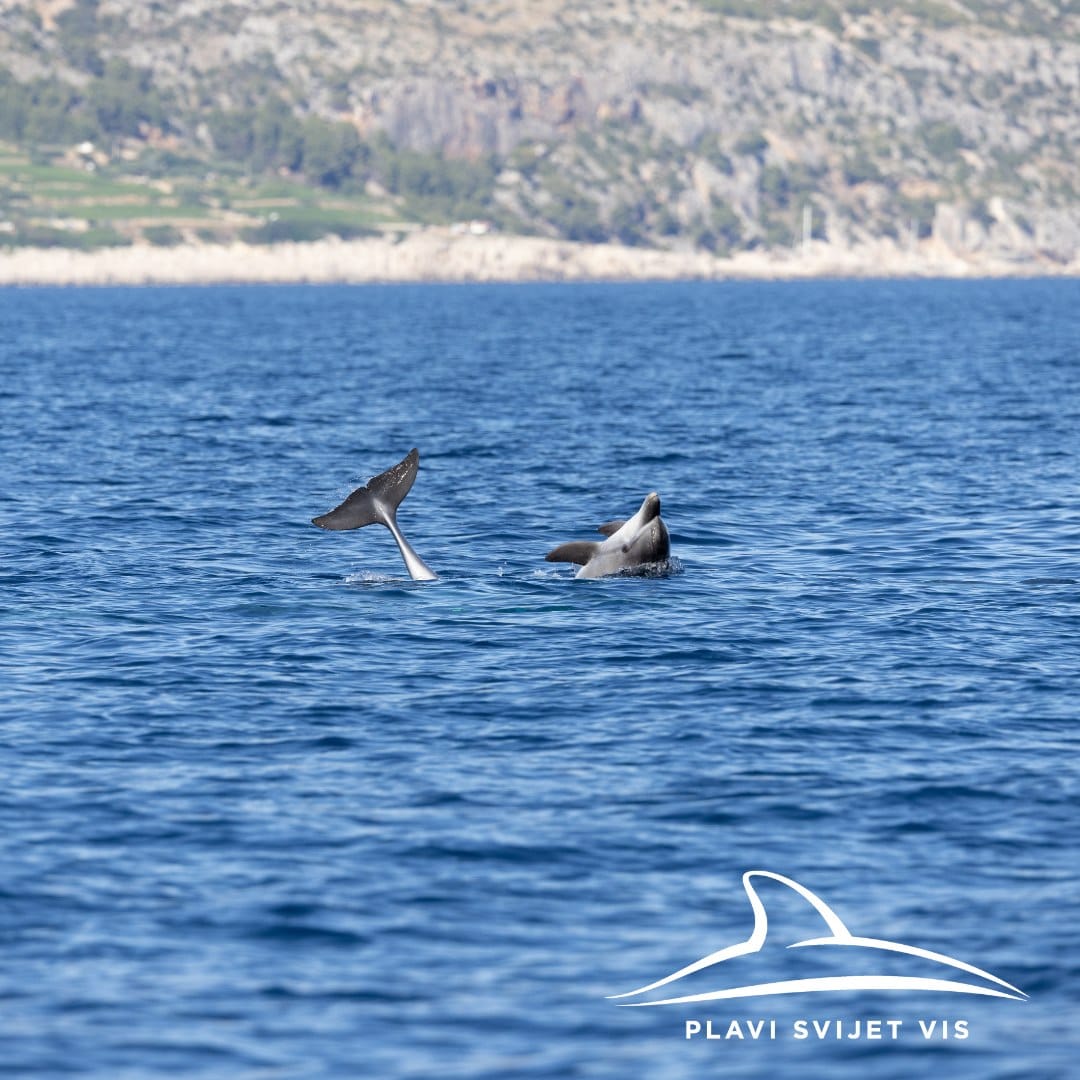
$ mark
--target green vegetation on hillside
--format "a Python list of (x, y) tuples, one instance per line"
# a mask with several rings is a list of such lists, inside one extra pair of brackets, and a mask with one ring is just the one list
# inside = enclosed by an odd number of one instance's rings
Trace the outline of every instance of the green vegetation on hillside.
[(103, 64), (101, 74), (92, 76), (81, 89), (58, 78), (39, 78), (25, 83), (17, 81), (10, 72), (0, 69), (0, 138), (27, 146), (64, 144), (95, 138), (137, 135), (144, 126), (160, 126), (166, 123), (167, 106), (151, 83), (149, 72), (135, 68), (122, 59), (113, 59)]
[(295, 180), (254, 181), (206, 173), (199, 182), (156, 180), (140, 175), (125, 175), (125, 168), (137, 167), (138, 162), (89, 168), (95, 164), (90, 156), (58, 165), (35, 164), (27, 154), (0, 143), (0, 246), (67, 247), (85, 249), (143, 241), (167, 247), (187, 239), (262, 242), (313, 240), (332, 234), (345, 238), (370, 234), (391, 223), (390, 209), (363, 195), (330, 197)]
[[(300, 116), (276, 95), (255, 108), (213, 109), (205, 117), (211, 145), (196, 155), (163, 149), (198, 118), (184, 119), (150, 82), (147, 72), (110, 60), (79, 89), (57, 78), (21, 83), (0, 69), (0, 137), (39, 165), (38, 171), (8, 168), (0, 213), (14, 229), (0, 234), (0, 243), (30, 243), (29, 237), (46, 238), (49, 243), (85, 247), (100, 239), (111, 244), (134, 238), (172, 238), (173, 233), (147, 232), (147, 219), (176, 218), (192, 229), (204, 218), (214, 218), (215, 232), (201, 226), (198, 235), (263, 242), (315, 239), (330, 234), (348, 238), (370, 232), (373, 223), (394, 218), (407, 222), (440, 223), (481, 219), (520, 231), (529, 227), (495, 201), (496, 179), (505, 162), (491, 155), (474, 160), (396, 148), (382, 133), (363, 141), (352, 125), (314, 115)], [(552, 201), (540, 218), (558, 233), (572, 240), (642, 242), (642, 210), (635, 204), (623, 205), (605, 223), (594, 200), (572, 183), (552, 179)], [(266, 182), (284, 177), (291, 191), (289, 205), (230, 224), (224, 213)], [(58, 168), (70, 190), (66, 199), (49, 198), (40, 184), (40, 167), (64, 155), (64, 164)], [(105, 178), (129, 180), (127, 186), (111, 193), (129, 197), (125, 206), (100, 201)], [(162, 200), (143, 181), (166, 178), (175, 184), (175, 199)], [(131, 224), (125, 233), (76, 226), (72, 222), (115, 223), (122, 219)], [(69, 219), (64, 228), (43, 226), (44, 213)], [(116, 152), (135, 140), (139, 153), (120, 157)], [(93, 150), (79, 156), (78, 144), (92, 144)], [(333, 209), (343, 198), (349, 204), (344, 212)], [(105, 157), (104, 176), (98, 175), (100, 158)]]
[[(352, 125), (314, 115), (298, 116), (280, 97), (272, 96), (257, 108), (214, 109), (206, 115), (211, 147), (195, 154), (166, 149), (184, 127), (193, 127), (151, 83), (148, 74), (118, 60), (99, 63), (79, 52), (79, 62), (99, 71), (78, 88), (56, 77), (20, 82), (0, 68), (0, 138), (12, 147), (0, 162), (0, 244), (87, 247), (129, 242), (140, 237), (155, 243), (174, 243), (184, 227), (205, 239), (241, 238), (253, 242), (314, 240), (330, 234), (346, 238), (367, 234), (385, 221), (442, 222), (483, 218), (508, 221), (492, 200), (498, 164), (493, 158), (471, 161), (395, 148), (383, 135), (363, 142)], [(286, 195), (259, 209), (259, 194), (269, 182)], [(169, 181), (169, 196), (151, 186), (154, 179)], [(156, 221), (176, 218), (166, 233)], [(371, 185), (384, 196), (366, 194)]]

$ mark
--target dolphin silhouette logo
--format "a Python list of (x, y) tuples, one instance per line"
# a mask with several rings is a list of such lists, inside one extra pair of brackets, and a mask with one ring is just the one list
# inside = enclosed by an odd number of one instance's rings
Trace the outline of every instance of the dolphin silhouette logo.
[[(742, 881), (754, 915), (753, 933), (745, 941), (714, 952), (658, 980), (628, 992), (608, 996), (625, 1006), (656, 1006), (773, 995), (831, 991), (878, 990), (936, 991), (1027, 1001), (1027, 995), (1015, 986), (982, 969), (939, 953), (897, 942), (854, 935), (829, 905), (807, 888), (790, 878), (763, 869), (744, 872)], [(768, 932), (767, 913), (754, 885), (755, 879), (768, 879), (786, 886), (808, 902), (823, 919), (829, 931), (828, 935), (792, 943), (788, 948), (847, 947), (916, 957), (984, 980), (982, 985), (951, 978), (934, 978), (888, 975), (855, 975), (797, 979), (748, 985), (680, 996), (666, 996), (658, 1000), (625, 1001), (660, 989), (695, 973), (736, 958), (759, 952), (765, 943)]]

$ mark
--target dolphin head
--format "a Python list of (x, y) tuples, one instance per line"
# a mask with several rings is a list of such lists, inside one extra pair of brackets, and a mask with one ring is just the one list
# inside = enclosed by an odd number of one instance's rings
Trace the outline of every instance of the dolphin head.
[(627, 565), (660, 563), (670, 557), (670, 540), (668, 531), (660, 515), (660, 496), (654, 491), (646, 496), (639, 510), (631, 520), (632, 530), (628, 535), (624, 535), (622, 550), (627, 557)]
[(639, 509), (632, 517), (621, 523), (612, 522), (606, 529), (618, 524), (620, 528), (608, 532), (609, 540), (624, 545), (630, 544), (645, 531), (647, 531), (651, 523), (660, 521), (660, 498), (657, 492), (651, 491), (644, 499)]

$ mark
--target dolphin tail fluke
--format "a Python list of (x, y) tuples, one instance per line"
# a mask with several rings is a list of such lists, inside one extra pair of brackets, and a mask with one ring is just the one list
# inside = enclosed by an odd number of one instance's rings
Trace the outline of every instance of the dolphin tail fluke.
[(339, 506), (323, 515), (312, 519), (313, 524), (327, 530), (345, 530), (356, 529), (381, 521), (378, 511), (370, 492), (366, 486), (356, 490)]
[(397, 509), (413, 485), (418, 471), (419, 455), (415, 447), (407, 456), (395, 465), (369, 480), (367, 484), (351, 493), (345, 501), (331, 511), (312, 520), (315, 525), (328, 530), (351, 530), (378, 523), (386, 526), (394, 537), (410, 575), (415, 580), (434, 580), (437, 576), (426, 565), (404, 537), (396, 522)]
[(555, 562), (567, 562), (582, 565), (586, 565), (599, 548), (600, 544), (590, 541), (572, 541), (561, 545), (547, 553), (545, 557), (546, 561)]
[(395, 510), (410, 491), (417, 476), (419, 461), (418, 449), (414, 448), (400, 462), (368, 481), (367, 487), (374, 497), (385, 506)]
[(387, 513), (391, 516), (412, 487), (417, 474), (419, 458), (418, 450), (414, 448), (402, 461), (369, 480), (367, 484), (351, 493), (345, 501), (331, 511), (312, 520), (315, 525), (321, 528), (334, 531), (356, 529), (375, 523), (386, 523)]

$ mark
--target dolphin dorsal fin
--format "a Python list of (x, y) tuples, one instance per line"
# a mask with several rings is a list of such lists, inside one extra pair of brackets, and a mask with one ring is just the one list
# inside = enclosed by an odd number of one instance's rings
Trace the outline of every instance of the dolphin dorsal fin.
[(314, 524), (326, 530), (345, 530), (356, 529), (375, 523), (384, 523), (385, 512), (393, 513), (412, 487), (418, 471), (419, 455), (415, 447), (403, 460), (371, 479), (363, 486), (355, 490), (337, 507), (322, 516), (312, 519)]
[(585, 566), (593, 556), (601, 545), (597, 542), (589, 541), (572, 541), (563, 544), (548, 552), (544, 559), (550, 562), (567, 562)]
[(626, 524), (626, 520), (622, 519), (616, 519), (603, 524), (597, 527), (597, 531), (608, 537), (614, 535), (622, 526)]

